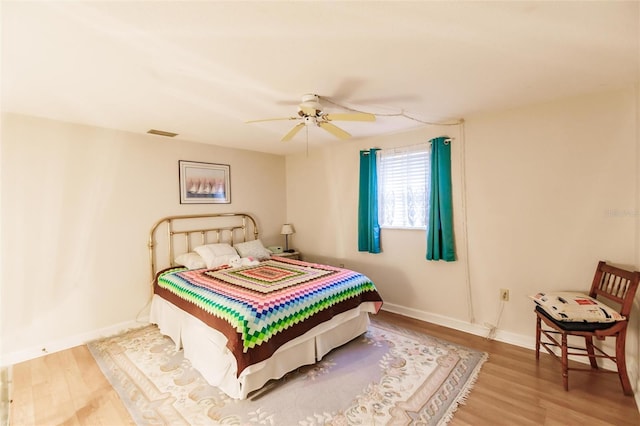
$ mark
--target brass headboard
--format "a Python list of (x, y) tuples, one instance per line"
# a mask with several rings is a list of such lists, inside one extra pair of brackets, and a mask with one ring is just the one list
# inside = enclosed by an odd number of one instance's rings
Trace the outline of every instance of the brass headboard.
[[(164, 217), (156, 222), (151, 229), (148, 243), (150, 260), (151, 276), (152, 282), (159, 270), (157, 249), (163, 245), (167, 247), (165, 267), (175, 266), (174, 261), (176, 254), (176, 246), (180, 249), (179, 254), (190, 252), (195, 247), (206, 244), (225, 242), (231, 244), (248, 241), (248, 235), (253, 234), (253, 240), (258, 238), (258, 228), (255, 220), (251, 215), (243, 213), (220, 213), (216, 214), (184, 215)], [(159, 245), (158, 238), (165, 238)]]

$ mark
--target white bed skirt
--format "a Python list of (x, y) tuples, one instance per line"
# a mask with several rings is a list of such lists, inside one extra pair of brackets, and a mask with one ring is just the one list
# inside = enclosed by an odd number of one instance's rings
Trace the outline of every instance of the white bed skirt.
[(338, 315), (328, 321), (318, 325), (301, 336), (283, 345), (268, 359), (248, 367), (237, 377), (237, 365), (233, 355), (226, 346), (227, 339), (224, 335), (157, 295), (153, 295), (150, 316), (150, 321), (158, 326), (161, 333), (171, 338), (178, 348), (184, 348), (184, 355), (211, 385), (218, 387), (232, 398), (245, 399), (249, 393), (261, 388), (267, 381), (279, 378), (298, 367), (315, 363), (333, 349), (366, 332), (369, 324), (369, 313), (375, 313), (375, 303), (366, 301), (358, 307)]

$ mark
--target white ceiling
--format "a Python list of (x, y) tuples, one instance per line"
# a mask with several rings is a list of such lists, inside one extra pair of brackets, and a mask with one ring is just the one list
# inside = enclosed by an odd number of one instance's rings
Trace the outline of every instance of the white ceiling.
[[(508, 2), (288, 1), (284, 2), (200, 1), (23, 2), (2, 0), (2, 110), (140, 133), (152, 128), (178, 133), (180, 139), (280, 154), (302, 151), (307, 147), (304, 130), (288, 143), (279, 140), (296, 122), (282, 121), (246, 124), (245, 120), (294, 116), (303, 93), (316, 93), (350, 108), (378, 114), (405, 114), (420, 121), (398, 116), (379, 116), (375, 123), (335, 122), (357, 138), (410, 129), (431, 122), (453, 120), (481, 112), (626, 86), (639, 81), (639, 2)], [(309, 145), (341, 143), (321, 128), (309, 128)], [(324, 103), (328, 112), (344, 110)]]

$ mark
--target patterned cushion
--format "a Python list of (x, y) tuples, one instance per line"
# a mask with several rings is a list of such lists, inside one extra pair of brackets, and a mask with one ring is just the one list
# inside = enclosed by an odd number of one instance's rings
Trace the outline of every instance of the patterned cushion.
[(625, 318), (612, 308), (585, 294), (576, 292), (548, 292), (546, 293), (540, 293), (529, 297), (552, 318), (558, 321), (565, 322), (593, 322), (610, 323), (625, 320)]
[(585, 322), (557, 321), (546, 311), (539, 305), (536, 306), (536, 311), (540, 313), (552, 321), (560, 328), (565, 331), (571, 332), (580, 331), (593, 332), (597, 330), (603, 330), (611, 327), (616, 324), (613, 322), (603, 323), (605, 322)]

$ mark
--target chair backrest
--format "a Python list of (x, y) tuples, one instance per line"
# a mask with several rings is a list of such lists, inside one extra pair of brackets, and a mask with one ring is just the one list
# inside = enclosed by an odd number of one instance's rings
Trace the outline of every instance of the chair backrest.
[(636, 271), (630, 271), (610, 265), (603, 261), (599, 261), (589, 295), (594, 298), (604, 298), (615, 302), (621, 305), (620, 314), (628, 319), (633, 305), (633, 301), (640, 281), (640, 272)]

